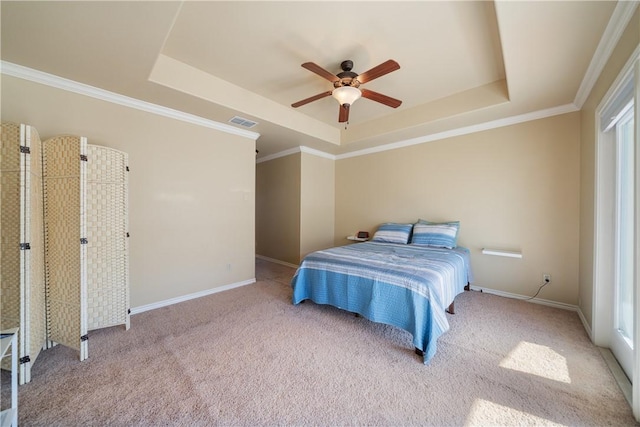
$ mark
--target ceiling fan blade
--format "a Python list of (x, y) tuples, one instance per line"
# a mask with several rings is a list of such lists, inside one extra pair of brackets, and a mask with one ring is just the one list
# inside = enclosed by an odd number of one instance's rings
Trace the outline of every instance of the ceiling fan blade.
[(311, 62), (307, 62), (300, 65), (304, 68), (315, 73), (320, 76), (332, 82), (333, 83), (340, 80), (337, 76), (333, 74), (321, 67), (314, 63)]
[(383, 63), (359, 75), (356, 79), (362, 84), (363, 84), (377, 78), (396, 70), (400, 68), (399, 64), (393, 60), (388, 60)]
[(344, 105), (340, 105), (339, 112), (339, 120), (337, 120), (341, 123), (347, 122), (349, 117), (349, 112), (350, 108), (349, 107)]
[(360, 89), (362, 93), (362, 97), (381, 103), (390, 107), (395, 108), (399, 107), (402, 103), (402, 101), (367, 89)]
[(331, 95), (333, 91), (326, 91), (328, 92), (321, 93), (308, 98), (302, 100), (292, 104), (290, 105), (294, 108), (301, 106), (314, 101)]

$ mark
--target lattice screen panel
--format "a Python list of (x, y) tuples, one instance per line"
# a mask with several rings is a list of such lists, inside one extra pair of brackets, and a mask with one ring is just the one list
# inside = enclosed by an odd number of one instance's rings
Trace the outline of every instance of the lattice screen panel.
[(30, 357), (30, 362), (24, 382), (29, 382), (31, 377), (30, 370), (46, 343), (47, 336), (46, 325), (44, 238), (44, 226), (42, 168), (42, 144), (35, 128), (27, 126), (27, 137), (30, 141), (30, 174), (30, 213), (25, 220), (30, 224), (29, 239), (31, 248), (29, 252), (30, 259), (29, 264), (29, 286), (30, 292), (25, 309), (25, 316), (30, 317), (29, 324), (29, 342), (25, 350)]
[(88, 144), (87, 150), (87, 242), (88, 330), (123, 324), (129, 329), (129, 286), (127, 229), (128, 199), (127, 154), (110, 148)]
[(0, 329), (7, 329), (20, 326), (20, 309), (21, 305), (20, 284), (22, 273), (20, 254), (21, 220), (22, 216), (21, 181), (20, 126), (12, 123), (2, 124), (1, 133), (0, 166), (0, 181), (2, 186), (0, 193), (0, 229), (1, 233), (0, 262), (1, 279), (0, 284), (0, 301), (2, 310), (0, 314)]
[(84, 360), (88, 355), (87, 335), (86, 284), (86, 222), (85, 218), (86, 182), (86, 138), (71, 136), (62, 136), (49, 139), (43, 143), (43, 161), (45, 244), (46, 263), (45, 264), (48, 338), (52, 341), (77, 349), (80, 353), (80, 360)]
[[(46, 342), (43, 222), (41, 158), (41, 142), (37, 131), (29, 126), (3, 122), (0, 155), (0, 181), (2, 185), (0, 208), (0, 226), (2, 238), (0, 254), (0, 274), (2, 278), (0, 288), (0, 330), (19, 326), (18, 347), (20, 362), (19, 383), (23, 384), (30, 381), (32, 366)], [(9, 364), (3, 364), (2, 369), (9, 369)]]

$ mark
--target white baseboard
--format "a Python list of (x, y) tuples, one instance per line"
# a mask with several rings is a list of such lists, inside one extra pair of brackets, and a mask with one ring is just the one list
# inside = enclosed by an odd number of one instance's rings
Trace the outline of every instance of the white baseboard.
[(271, 258), (256, 254), (255, 257), (262, 260), (282, 265), (298, 269), (298, 265), (279, 260)]
[(471, 286), (471, 289), (475, 291), (480, 291), (487, 293), (505, 297), (523, 300), (528, 300), (528, 302), (544, 305), (577, 312), (579, 318), (584, 328), (593, 343), (593, 340), (591, 328), (579, 306), (543, 299), (537, 298), (529, 299), (530, 297), (492, 289), (475, 286)]
[(171, 305), (197, 298), (225, 291), (239, 287), (255, 283), (256, 279), (255, 278), (206, 290), (169, 299), (137, 307), (131, 308), (131, 315), (138, 314), (147, 311)]
[(507, 292), (476, 286), (471, 285), (470, 288), (475, 291), (481, 291), (484, 293), (492, 294), (504, 297), (523, 300), (534, 303), (563, 309), (573, 311), (578, 311), (578, 306), (544, 299), (538, 298), (528, 299), (531, 297)]
[(591, 328), (586, 319), (580, 307), (578, 307), (577, 310), (578, 315), (591, 341), (593, 342), (593, 338)]
[(632, 385), (630, 381), (624, 372), (622, 368), (610, 349), (601, 347), (597, 347), (619, 386), (622, 392), (630, 406), (633, 406), (632, 399)]

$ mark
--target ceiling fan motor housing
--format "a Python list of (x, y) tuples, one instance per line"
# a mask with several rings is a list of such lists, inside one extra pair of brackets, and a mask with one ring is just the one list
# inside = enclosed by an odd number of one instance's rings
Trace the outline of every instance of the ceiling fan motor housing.
[(349, 60), (346, 60), (342, 62), (340, 66), (343, 71), (351, 71), (353, 67), (353, 61)]
[(344, 60), (340, 66), (343, 71), (336, 75), (340, 80), (334, 82), (334, 87), (337, 88), (342, 86), (346, 86), (359, 87), (360, 83), (357, 79), (358, 74), (351, 71), (353, 67), (353, 61), (349, 60)]

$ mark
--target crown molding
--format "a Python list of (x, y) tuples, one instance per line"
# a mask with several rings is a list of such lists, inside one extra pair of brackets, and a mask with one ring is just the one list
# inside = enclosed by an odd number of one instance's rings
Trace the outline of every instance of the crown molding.
[(379, 146), (355, 151), (338, 155), (334, 155), (307, 147), (303, 146), (296, 147), (266, 156), (256, 160), (256, 163), (261, 163), (300, 152), (304, 152), (329, 159), (335, 160), (339, 160), (382, 152), (440, 140), (444, 139), (512, 125), (569, 113), (579, 111), (579, 108), (573, 104), (566, 104), (560, 106), (504, 118), (451, 130), (387, 144)]
[[(259, 133), (236, 128), (226, 124), (122, 95), (102, 89), (5, 61), (0, 61), (0, 74), (19, 78), (52, 87), (135, 109), (236, 135), (256, 140), (260, 137)], [(257, 159), (255, 163), (261, 163), (301, 152), (333, 160), (338, 160), (381, 152), (468, 134), (567, 113), (580, 110), (575, 104), (567, 104), (561, 106), (510, 117), (410, 139), (366, 149), (335, 155), (304, 146), (295, 147)]]
[(640, 2), (635, 0), (633, 1), (618, 1), (587, 70), (576, 95), (574, 103), (578, 108), (582, 108), (601, 73), (605, 66)]
[(560, 106), (496, 120), (437, 133), (370, 148), (342, 154), (336, 156), (337, 161), (338, 160), (387, 151), (444, 139), (512, 125), (554, 116), (574, 112), (580, 110), (573, 103)]
[(314, 149), (304, 146), (300, 146), (300, 151), (303, 153), (310, 154), (315, 156), (324, 158), (332, 160), (336, 160), (336, 156), (319, 150)]
[(261, 163), (279, 158), (298, 153), (304, 153), (332, 160), (336, 160), (336, 156), (319, 150), (314, 149), (304, 146), (295, 147), (257, 159), (256, 164)]
[(280, 152), (265, 156), (256, 160), (257, 164), (273, 160), (279, 158), (294, 154), (301, 152), (301, 146), (297, 147), (295, 147)]
[(11, 76), (82, 95), (119, 105), (161, 116), (178, 120), (192, 124), (251, 139), (255, 141), (260, 137), (259, 133), (236, 128), (232, 126), (198, 116), (126, 96), (64, 78), (5, 61), (0, 61), (0, 74)]

